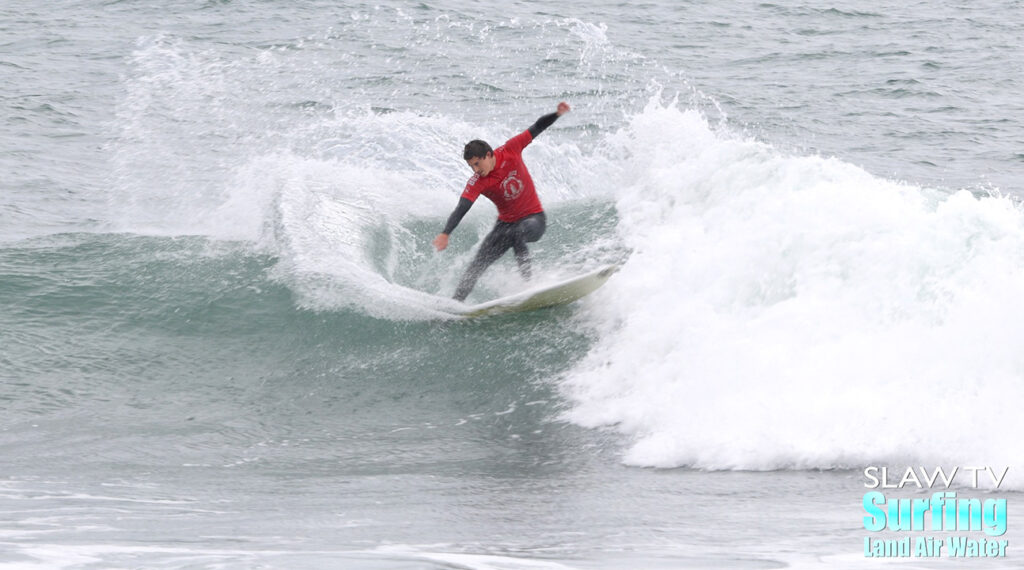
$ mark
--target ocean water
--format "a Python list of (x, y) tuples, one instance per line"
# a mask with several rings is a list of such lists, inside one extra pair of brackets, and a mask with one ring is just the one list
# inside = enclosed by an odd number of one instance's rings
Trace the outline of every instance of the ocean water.
[[(1019, 349), (1024, 330), (1024, 5), (1008, 0), (945, 6), (920, 2), (808, 3), (591, 2), (584, 8), (557, 2), (146, 2), (63, 0), (45, 4), (16, 0), (0, 7), (0, 376), (0, 568), (367, 568), (371, 569), (860, 568), (886, 564), (865, 555), (865, 467), (884, 466), (898, 482), (906, 468), (960, 470), (952, 488), (962, 496), (1006, 499), (1012, 514), (1024, 499), (1024, 353)], [(464, 322), (445, 316), (456, 282), (494, 220), (494, 207), (480, 200), (440, 254), (430, 247), (470, 174), (460, 149), (472, 137), (500, 144), (564, 100), (574, 107), (524, 153), (549, 215), (549, 231), (533, 249), (539, 280), (556, 280), (607, 262), (622, 266), (604, 288), (576, 304), (530, 313)], [(1007, 556), (980, 559), (902, 558), (899, 567), (1020, 567), (1021, 528), (1011, 513), (1005, 535), (942, 530), (930, 536), (1008, 539)], [(526, 287), (509, 258), (487, 272), (469, 300), (481, 301)], [(998, 487), (983, 472), (975, 489), (969, 467), (1008, 471)], [(932, 496), (907, 480), (892, 498)]]

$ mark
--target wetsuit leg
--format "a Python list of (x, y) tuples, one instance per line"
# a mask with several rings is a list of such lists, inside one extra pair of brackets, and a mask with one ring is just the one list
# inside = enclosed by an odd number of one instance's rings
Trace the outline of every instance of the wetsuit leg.
[(542, 212), (527, 217), (515, 223), (513, 248), (520, 271), (524, 278), (528, 281), (532, 276), (531, 261), (526, 243), (536, 242), (542, 237), (546, 229), (546, 215)]
[(485, 238), (473, 261), (462, 277), (453, 298), (461, 302), (466, 299), (485, 270), (511, 248), (514, 250), (521, 273), (528, 280), (531, 276), (530, 259), (526, 243), (538, 241), (546, 230), (546, 218), (544, 213), (538, 213), (513, 223), (499, 222)]
[(504, 254), (514, 243), (513, 224), (499, 221), (492, 230), (485, 238), (474, 259), (462, 277), (454, 295), (455, 300), (464, 301), (474, 287), (476, 282), (486, 269)]

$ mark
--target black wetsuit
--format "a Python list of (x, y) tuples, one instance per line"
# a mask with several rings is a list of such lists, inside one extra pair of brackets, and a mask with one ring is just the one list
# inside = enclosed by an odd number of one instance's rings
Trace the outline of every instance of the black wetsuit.
[[(512, 222), (498, 221), (492, 230), (484, 239), (474, 259), (461, 279), (454, 295), (454, 299), (464, 301), (486, 269), (509, 250), (513, 249), (521, 273), (525, 279), (531, 279), (531, 265), (529, 253), (526, 244), (538, 241), (543, 235), (546, 229), (546, 215), (541, 211)], [(442, 233), (450, 234), (461, 221), (474, 202), (463, 197), (449, 218)], [(533, 139), (557, 120), (558, 113), (550, 113), (539, 118), (528, 130)]]

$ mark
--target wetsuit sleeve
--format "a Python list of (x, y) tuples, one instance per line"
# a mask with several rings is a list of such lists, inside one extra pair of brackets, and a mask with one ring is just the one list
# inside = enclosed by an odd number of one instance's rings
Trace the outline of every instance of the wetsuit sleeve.
[(464, 197), (460, 197), (457, 207), (455, 209), (449, 217), (442, 233), (445, 234), (450, 234), (461, 221), (464, 216), (469, 210), (473, 204), (473, 201)]
[(559, 116), (556, 111), (552, 113), (548, 114), (541, 117), (532, 125), (528, 129), (532, 137), (535, 138), (542, 132), (550, 126), (557, 120)]
[(500, 148), (516, 154), (521, 153), (525, 147), (531, 143), (534, 138), (556, 121), (558, 117), (558, 113), (551, 113), (541, 117), (532, 125), (526, 130), (507, 141)]

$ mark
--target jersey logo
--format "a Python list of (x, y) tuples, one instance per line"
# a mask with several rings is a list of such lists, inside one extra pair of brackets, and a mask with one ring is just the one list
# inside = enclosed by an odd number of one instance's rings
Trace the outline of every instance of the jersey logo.
[(517, 170), (512, 170), (501, 183), (503, 194), (506, 200), (515, 200), (522, 192), (524, 188), (524, 184), (522, 180), (517, 177)]

